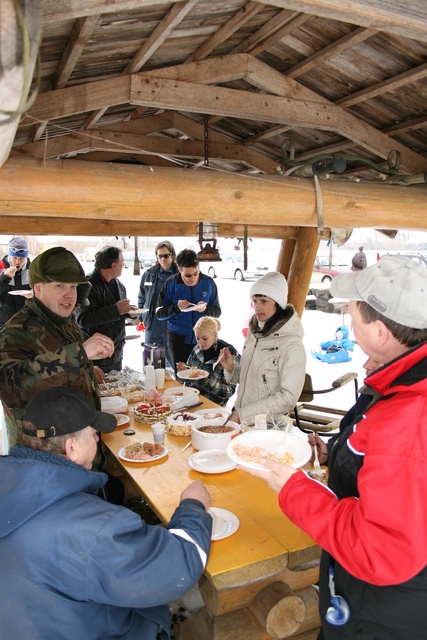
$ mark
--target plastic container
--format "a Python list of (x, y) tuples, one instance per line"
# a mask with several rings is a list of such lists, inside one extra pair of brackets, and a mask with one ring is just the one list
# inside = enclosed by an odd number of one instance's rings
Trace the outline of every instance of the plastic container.
[(232, 438), (240, 432), (240, 425), (232, 421), (227, 422), (224, 428), (230, 428), (229, 431), (213, 433), (201, 431), (200, 429), (211, 426), (214, 427), (220, 427), (224, 424), (225, 418), (218, 419), (198, 420), (191, 426), (191, 440), (193, 447), (199, 450), (214, 449), (226, 449)]

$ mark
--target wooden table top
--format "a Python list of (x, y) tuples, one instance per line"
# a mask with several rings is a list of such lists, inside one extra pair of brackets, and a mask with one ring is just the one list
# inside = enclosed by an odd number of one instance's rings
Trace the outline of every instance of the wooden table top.
[[(117, 428), (112, 434), (103, 434), (103, 441), (119, 464), (139, 488), (143, 497), (164, 523), (168, 522), (179, 501), (182, 490), (193, 480), (201, 479), (210, 491), (212, 498), (212, 506), (229, 510), (239, 518), (240, 526), (234, 534), (221, 540), (213, 541), (206, 572), (218, 588), (240, 584), (244, 582), (275, 575), (286, 568), (295, 570), (306, 567), (318, 559), (319, 549), (312, 539), (288, 520), (278, 506), (278, 497), (264, 481), (241, 470), (234, 470), (219, 474), (199, 473), (190, 467), (187, 460), (195, 451), (192, 445), (183, 453), (182, 448), (191, 440), (190, 436), (182, 437), (165, 434), (165, 445), (168, 449), (168, 455), (154, 462), (126, 462), (117, 457), (118, 450), (136, 441), (153, 441), (151, 427), (134, 420), (133, 408), (138, 405), (129, 405), (130, 424)], [(200, 395), (204, 405), (193, 410), (200, 410), (219, 406)], [(136, 434), (128, 437), (122, 432), (129, 427), (135, 428)], [(167, 382), (165, 386), (177, 386), (176, 381)]]

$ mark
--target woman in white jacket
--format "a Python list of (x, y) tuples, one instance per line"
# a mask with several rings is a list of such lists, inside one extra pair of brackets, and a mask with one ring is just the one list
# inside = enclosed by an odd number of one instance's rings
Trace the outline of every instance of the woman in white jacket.
[[(233, 371), (226, 375), (231, 383), (239, 383), (235, 408), (248, 415), (267, 414), (270, 419), (277, 419), (280, 415), (287, 414), (296, 405), (304, 385), (306, 365), (306, 357), (303, 342), (303, 330), (301, 322), (293, 306), (287, 303), (288, 286), (285, 277), (277, 272), (269, 272), (254, 283), (250, 291), (250, 296), (254, 306), (254, 314), (249, 323), (249, 329), (244, 346), (240, 364), (236, 360)], [(233, 359), (231, 353), (227, 353), (222, 360), (225, 365), (227, 358)]]

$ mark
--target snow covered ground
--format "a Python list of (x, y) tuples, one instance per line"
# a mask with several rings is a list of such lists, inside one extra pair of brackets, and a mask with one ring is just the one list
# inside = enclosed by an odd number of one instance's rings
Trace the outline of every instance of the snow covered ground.
[[(304, 342), (307, 354), (307, 372), (312, 376), (314, 389), (320, 389), (329, 388), (333, 380), (348, 372), (356, 372), (359, 377), (359, 385), (363, 383), (364, 373), (363, 364), (367, 358), (356, 344), (351, 362), (339, 364), (329, 364), (321, 362), (313, 357), (310, 353), (321, 342), (334, 338), (337, 327), (343, 324), (348, 326), (350, 331), (350, 338), (353, 338), (350, 325), (350, 315), (332, 314), (319, 311), (305, 310), (302, 319), (305, 335)], [(244, 341), (242, 330), (249, 311), (250, 289), (252, 282), (237, 282), (230, 279), (216, 278), (222, 312), (220, 319), (222, 327), (220, 337), (234, 345), (237, 350), (241, 352)], [(316, 403), (323, 405), (347, 410), (354, 402), (354, 385), (351, 383), (329, 395), (318, 396)], [(124, 354), (124, 364), (138, 371), (142, 370), (142, 348), (140, 344), (144, 339), (144, 334), (140, 333), (141, 340), (131, 340), (126, 343)], [(133, 276), (133, 269), (125, 269), (122, 274), (121, 279), (126, 288), (129, 299), (136, 304), (140, 280), (140, 276)], [(128, 334), (137, 333), (135, 326), (130, 326), (126, 329)]]

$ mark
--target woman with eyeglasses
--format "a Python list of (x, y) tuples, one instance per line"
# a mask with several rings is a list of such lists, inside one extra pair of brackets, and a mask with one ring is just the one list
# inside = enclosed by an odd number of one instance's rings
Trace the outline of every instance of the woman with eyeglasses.
[(167, 281), (160, 292), (158, 302), (156, 314), (158, 319), (167, 325), (168, 339), (170, 345), (170, 351), (174, 361), (174, 371), (178, 362), (186, 362), (196, 343), (196, 338), (193, 328), (198, 319), (203, 316), (219, 317), (221, 312), (216, 284), (212, 278), (200, 272), (197, 255), (193, 250), (185, 249), (178, 254), (177, 261), (179, 273)]
[(149, 268), (142, 274), (138, 298), (138, 307), (148, 309), (140, 317), (145, 327), (145, 343), (154, 346), (164, 347), (165, 351), (165, 367), (174, 370), (173, 359), (169, 353), (167, 335), (167, 324), (159, 321), (156, 316), (156, 312), (157, 302), (160, 291), (167, 280), (178, 272), (175, 249), (171, 242), (165, 240), (158, 243), (155, 248), (156, 262), (155, 266)]
[(22, 295), (9, 295), (9, 292), (29, 290), (29, 298), (31, 295), (28, 272), (30, 264), (28, 243), (21, 237), (15, 237), (9, 242), (8, 253), (0, 262), (0, 326), (4, 325), (8, 320), (24, 306), (26, 296)]

